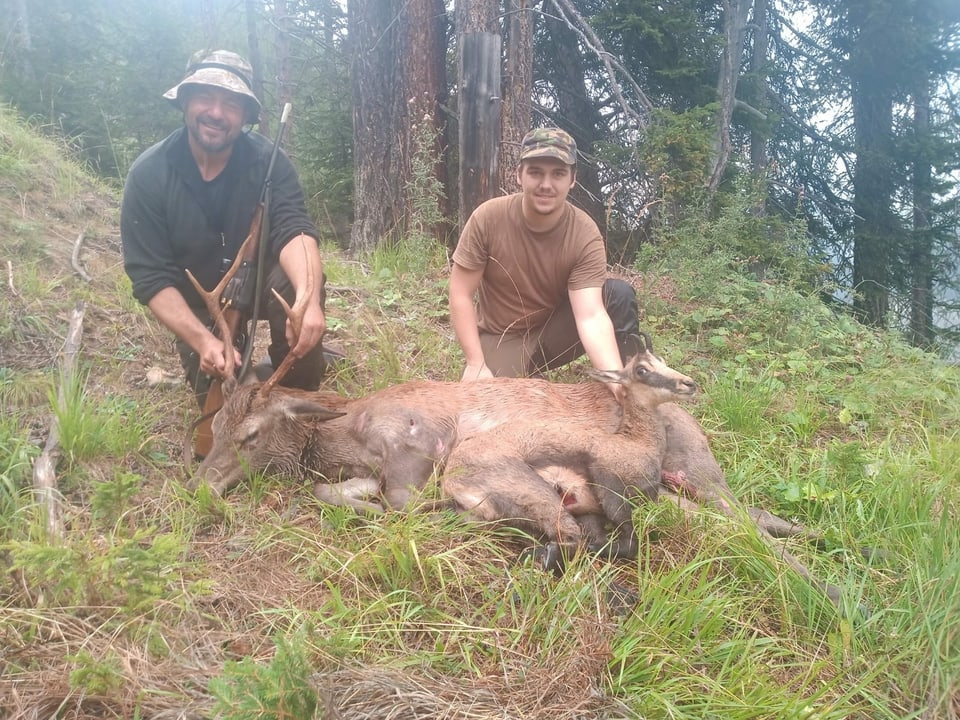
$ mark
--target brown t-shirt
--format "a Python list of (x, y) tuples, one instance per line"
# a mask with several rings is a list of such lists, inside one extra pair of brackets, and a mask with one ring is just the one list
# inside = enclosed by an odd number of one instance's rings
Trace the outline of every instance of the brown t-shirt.
[(452, 258), (455, 263), (469, 270), (485, 269), (478, 293), (478, 327), (486, 333), (520, 332), (544, 324), (553, 310), (566, 300), (568, 291), (602, 286), (606, 277), (606, 252), (603, 239), (595, 222), (583, 211), (567, 203), (561, 218), (555, 227), (545, 232), (535, 232), (529, 229), (521, 211), (520, 193), (484, 202), (472, 213), (465, 226)]

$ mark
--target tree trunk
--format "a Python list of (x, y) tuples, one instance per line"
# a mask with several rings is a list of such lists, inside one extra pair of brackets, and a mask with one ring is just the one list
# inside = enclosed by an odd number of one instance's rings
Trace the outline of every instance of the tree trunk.
[(351, 233), (350, 250), (356, 254), (366, 254), (373, 250), (382, 238), (394, 230), (403, 216), (403, 182), (405, 178), (401, 141), (403, 137), (402, 120), (405, 116), (401, 94), (401, 59), (397, 21), (402, 4), (400, 0), (349, 0), (348, 5), (348, 36), (351, 47), (353, 96), (354, 198), (355, 218)]
[[(291, 86), (290, 55), (290, 39), (292, 32), (292, 20), (287, 0), (274, 0), (274, 22), (276, 30), (277, 48), (276, 65), (277, 89), (276, 106), (281, 107), (292, 99), (293, 93)], [(287, 130), (292, 140), (292, 127)]]
[(483, 202), (497, 195), (497, 149), (499, 145), (500, 109), (499, 95), (500, 81), (500, 36), (492, 33), (472, 32), (460, 36), (461, 55), (460, 92), (459, 104), (460, 112), (460, 226), (461, 230), (474, 209)]
[(720, 108), (717, 114), (713, 157), (711, 163), (711, 174), (708, 186), (711, 194), (717, 191), (723, 178), (731, 152), (730, 128), (736, 101), (736, 93), (740, 70), (746, 24), (752, 2), (748, 0), (724, 0), (724, 22), (725, 46), (721, 59), (718, 83), (718, 98)]
[[(418, 231), (439, 240), (448, 234), (451, 228), (444, 219), (450, 217), (449, 180), (446, 168), (447, 143), (446, 118), (443, 109), (447, 102), (446, 54), (447, 44), (447, 20), (443, 0), (414, 0), (405, 4), (405, 10), (399, 19), (401, 42), (404, 109), (404, 148), (405, 170), (408, 174), (408, 191), (405, 197), (407, 216), (417, 224)], [(417, 168), (416, 174), (411, 171), (414, 161)]]
[(930, 90), (925, 76), (917, 81), (917, 86), (914, 96), (914, 131), (916, 135), (918, 149), (913, 164), (913, 229), (910, 247), (909, 269), (911, 273), (910, 296), (910, 344), (927, 349), (932, 348), (935, 338), (933, 319), (933, 303), (932, 236), (931, 219), (933, 203), (931, 163), (928, 150), (931, 132), (930, 123)]
[[(351, 47), (354, 108), (355, 219), (349, 248), (356, 253), (368, 253), (383, 239), (391, 235), (396, 241), (403, 237), (414, 209), (409, 202), (410, 192), (421, 192), (423, 188), (411, 186), (412, 155), (415, 151), (414, 133), (426, 131), (433, 139), (433, 179), (439, 178), (442, 129), (440, 104), (445, 97), (446, 18), (441, 0), (352, 0), (348, 4), (348, 34)], [(432, 187), (431, 178), (421, 178), (416, 181)]]
[[(768, 32), (767, 16), (768, 0), (755, 0), (753, 15), (753, 44), (750, 68), (754, 84), (753, 102), (758, 111), (765, 112), (768, 103), (768, 94), (769, 90), (766, 76)], [(750, 136), (750, 147), (751, 169), (756, 175), (765, 172), (769, 162), (767, 148), (769, 137), (765, 130), (766, 123), (759, 127), (755, 126)]]
[[(259, 36), (257, 29), (257, 20), (260, 3), (256, 0), (245, 0), (245, 13), (248, 37), (249, 59), (252, 68), (253, 90), (262, 104), (266, 104), (265, 88), (263, 78), (263, 61), (260, 49)], [(270, 137), (270, 114), (262, 106), (260, 116), (259, 131)]]
[(506, 42), (506, 70), (501, 84), (502, 95), (499, 167), (499, 190), (501, 194), (514, 192), (516, 185), (516, 169), (520, 152), (520, 141), (532, 125), (533, 63), (533, 17), (530, 0), (505, 0), (506, 12), (504, 22)]
[(851, 23), (856, 32), (850, 59), (856, 164), (854, 172), (854, 265), (853, 270), (854, 308), (862, 322), (879, 327), (885, 326), (888, 312), (895, 244), (900, 241), (900, 230), (891, 210), (895, 188), (892, 134), (895, 73), (888, 72), (892, 24), (903, 21), (892, 2), (875, 3), (871, 0), (859, 0), (850, 7)]
[(563, 126), (574, 138), (578, 147), (577, 184), (571, 192), (570, 201), (583, 208), (596, 222), (602, 233), (606, 233), (606, 218), (597, 166), (592, 159), (594, 144), (601, 137), (599, 129), (604, 126), (603, 119), (588, 95), (584, 57), (578, 37), (565, 21), (552, 18), (546, 22), (550, 44), (556, 53), (549, 64), (550, 68), (544, 70), (554, 85), (557, 99), (557, 115), (564, 119)]
[(461, 229), (472, 212), (479, 204), (497, 195), (498, 165), (501, 95), (500, 61), (501, 41), (497, 19), (500, 4), (495, 0), (457, 0), (456, 5), (456, 24), (458, 55), (459, 165), (459, 228)]
[(455, 8), (457, 34), (482, 32), (494, 34), (499, 34), (498, 18), (499, 10), (499, 0), (457, 0)]

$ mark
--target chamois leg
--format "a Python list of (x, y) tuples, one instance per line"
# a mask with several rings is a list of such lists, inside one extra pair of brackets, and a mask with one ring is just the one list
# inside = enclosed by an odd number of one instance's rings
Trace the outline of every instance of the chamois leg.
[[(633, 505), (640, 500), (655, 501), (658, 495), (659, 475), (659, 461), (655, 459), (645, 463), (643, 458), (633, 457), (624, 471), (618, 471), (596, 462), (587, 471), (592, 480), (591, 486), (603, 511), (613, 528), (608, 541), (599, 547), (593, 546), (592, 550), (613, 559), (634, 559), (638, 554), (638, 539), (632, 521)], [(653, 467), (655, 462), (657, 470), (653, 473), (647, 465)], [(629, 482), (624, 482), (623, 477), (629, 478)]]
[(591, 551), (612, 559), (622, 558), (627, 559), (635, 558), (638, 551), (638, 541), (632, 522), (632, 508), (629, 490), (616, 474), (600, 466), (594, 466), (589, 469), (589, 474), (593, 482), (591, 486), (595, 493), (605, 516), (613, 528), (608, 537), (590, 546)]
[[(837, 608), (842, 608), (842, 594), (840, 588), (813, 575), (803, 563), (788, 551), (761, 522), (766, 519), (762, 514), (756, 515), (752, 513), (736, 499), (724, 480), (722, 484), (713, 479), (706, 483), (701, 479), (690, 479), (684, 471), (662, 473), (663, 481), (673, 489), (691, 494), (694, 500), (710, 504), (723, 514), (736, 522), (741, 522), (748, 518), (756, 528), (761, 539), (778, 559), (785, 563), (808, 582), (826, 595)], [(861, 616), (869, 616), (869, 610), (862, 605), (859, 609)], [(701, 496), (697, 496), (698, 491), (707, 490)]]
[(487, 460), (466, 462), (453, 457), (442, 478), (443, 493), (454, 500), (459, 511), (468, 517), (483, 521), (497, 522), (561, 544), (578, 546), (582, 539), (582, 530), (574, 517), (565, 510), (555, 487), (542, 479), (532, 468), (519, 458), (497, 457)]

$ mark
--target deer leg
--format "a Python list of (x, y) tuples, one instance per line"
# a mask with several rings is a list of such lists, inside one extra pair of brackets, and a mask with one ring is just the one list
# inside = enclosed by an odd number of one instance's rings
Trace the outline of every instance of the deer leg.
[(314, 494), (320, 501), (330, 505), (351, 507), (359, 512), (378, 514), (384, 511), (383, 505), (378, 501), (371, 501), (370, 498), (379, 498), (380, 492), (380, 481), (374, 478), (353, 478), (345, 481), (331, 483), (319, 482), (314, 485)]
[(401, 414), (391, 415), (385, 422), (377, 422), (360, 428), (367, 442), (380, 446), (383, 459), (381, 464), (382, 490), (383, 501), (387, 507), (402, 508), (416, 498), (446, 460), (456, 440), (455, 428), (440, 424), (420, 411), (408, 410)]
[(530, 466), (519, 458), (501, 457), (467, 463), (453, 456), (442, 478), (443, 493), (454, 500), (460, 513), (479, 520), (498, 522), (563, 544), (578, 545), (582, 538), (582, 530), (574, 517), (565, 510), (555, 487), (541, 478)]

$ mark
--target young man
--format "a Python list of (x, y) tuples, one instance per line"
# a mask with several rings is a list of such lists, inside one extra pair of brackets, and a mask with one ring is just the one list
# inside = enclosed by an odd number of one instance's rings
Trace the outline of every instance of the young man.
[[(226, 375), (224, 344), (211, 330), (211, 318), (185, 273), (188, 268), (206, 290), (213, 289), (232, 263), (249, 230), (260, 197), (274, 142), (248, 129), (258, 120), (261, 106), (252, 89), (252, 67), (237, 53), (220, 50), (194, 54), (183, 80), (163, 95), (183, 113), (184, 126), (146, 151), (132, 164), (124, 189), (121, 212), (121, 236), (125, 266), (135, 297), (177, 336), (177, 348), (188, 379), (202, 408), (210, 377)], [(277, 157), (271, 177), (267, 243), (260, 317), (269, 320), (271, 339), (269, 354), (275, 368), (291, 351), (298, 360), (282, 382), (286, 385), (315, 390), (326, 368), (321, 339), (325, 331), (323, 273), (315, 226), (307, 212), (300, 182), (289, 159), (281, 152)], [(273, 287), (291, 304), (309, 290), (309, 303), (296, 344), (283, 309), (270, 292)]]
[(587, 214), (566, 201), (576, 178), (576, 147), (572, 136), (557, 128), (534, 129), (523, 138), (517, 177), (521, 192), (485, 202), (474, 211), (465, 226), (453, 256), (449, 295), (451, 321), (467, 362), (461, 379), (470, 380), (494, 376), (529, 376), (566, 364), (586, 353), (596, 370), (620, 370), (624, 359), (619, 349), (624, 338), (639, 331), (636, 295), (629, 283), (607, 277), (606, 247), (596, 224)]

